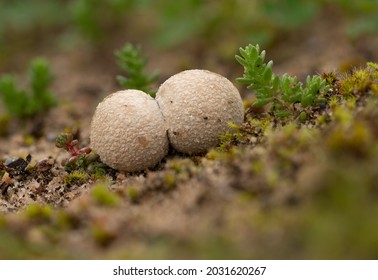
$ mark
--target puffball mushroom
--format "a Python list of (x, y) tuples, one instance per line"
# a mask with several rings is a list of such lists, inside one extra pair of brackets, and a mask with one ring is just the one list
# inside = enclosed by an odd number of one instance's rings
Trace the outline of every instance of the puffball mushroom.
[(90, 138), (91, 146), (100, 157), (103, 162), (111, 167), (121, 171), (132, 172), (140, 171), (154, 166), (165, 157), (168, 151), (167, 127), (156, 100), (151, 97), (142, 91), (136, 90), (123, 90), (112, 94), (107, 97), (98, 105), (92, 118)]
[(241, 97), (235, 86), (226, 78), (218, 74), (205, 70), (186, 70), (171, 77), (161, 85), (156, 95), (156, 99), (167, 123), (169, 140), (174, 149), (182, 153), (193, 154), (201, 153), (219, 144), (219, 137), (223, 134), (231, 130), (228, 124), (230, 122), (239, 125), (243, 122), (244, 116), (244, 110)]

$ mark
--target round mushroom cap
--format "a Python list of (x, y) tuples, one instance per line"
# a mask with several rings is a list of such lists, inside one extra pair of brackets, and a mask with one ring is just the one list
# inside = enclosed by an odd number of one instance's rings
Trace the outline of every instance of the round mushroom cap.
[(91, 146), (105, 164), (120, 171), (133, 172), (141, 171), (154, 166), (165, 157), (168, 151), (168, 147), (167, 128), (163, 117), (156, 100), (151, 97), (142, 91), (136, 90), (123, 90), (112, 94), (105, 98), (96, 108), (91, 124), (90, 140)]
[(244, 117), (244, 109), (241, 97), (235, 86), (226, 78), (218, 74), (205, 70), (186, 70), (171, 77), (162, 84), (157, 93), (156, 98), (168, 126), (168, 136), (171, 144), (174, 149), (180, 152), (190, 154), (195, 154), (205, 152), (210, 148), (218, 145), (220, 136), (225, 133), (232, 130), (227, 123), (231, 122), (237, 125), (242, 124)]

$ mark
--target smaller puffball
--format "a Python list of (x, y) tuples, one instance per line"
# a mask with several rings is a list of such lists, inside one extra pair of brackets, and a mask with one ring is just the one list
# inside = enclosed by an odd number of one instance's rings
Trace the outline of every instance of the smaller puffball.
[(142, 91), (136, 90), (123, 90), (112, 94), (107, 97), (97, 106), (91, 123), (90, 140), (91, 146), (104, 163), (117, 170), (128, 172), (137, 172), (154, 166), (165, 157), (168, 151), (168, 143), (166, 123), (165, 122), (156, 100), (151, 97)]
[(225, 133), (230, 131), (229, 122), (239, 125), (243, 122), (244, 116), (244, 109), (241, 97), (235, 86), (226, 78), (218, 74), (205, 70), (188, 70), (179, 73), (171, 77), (162, 84), (157, 93), (156, 98), (168, 126), (168, 135), (170, 143), (174, 149), (182, 153), (193, 154), (205, 152), (210, 148), (218, 145), (220, 136)]

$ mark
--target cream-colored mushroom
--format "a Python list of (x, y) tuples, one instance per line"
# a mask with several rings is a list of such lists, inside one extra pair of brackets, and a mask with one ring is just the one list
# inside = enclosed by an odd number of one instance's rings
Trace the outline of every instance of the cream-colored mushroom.
[(140, 171), (155, 166), (159, 161), (165, 157), (168, 151), (168, 147), (167, 128), (157, 102), (151, 97), (142, 91), (136, 90), (123, 90), (112, 94), (105, 98), (96, 108), (91, 124), (90, 140), (91, 146), (100, 157), (103, 162), (111, 167), (121, 171), (132, 172)]
[(171, 77), (162, 84), (157, 92), (156, 99), (162, 112), (168, 127), (168, 136), (171, 144), (177, 151), (189, 154), (194, 154), (204, 152), (218, 144), (221, 135), (231, 130), (228, 124), (230, 122), (240, 125), (243, 121), (244, 111), (242, 100), (238, 91), (230, 81), (221, 75), (205, 70), (188, 70), (179, 73)]

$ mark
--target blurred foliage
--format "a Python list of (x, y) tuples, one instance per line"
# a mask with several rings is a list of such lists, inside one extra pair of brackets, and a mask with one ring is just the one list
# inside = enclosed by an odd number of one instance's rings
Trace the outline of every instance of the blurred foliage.
[(347, 18), (346, 31), (350, 37), (355, 39), (362, 35), (369, 34), (378, 33), (378, 1), (374, 0), (363, 0), (359, 1), (349, 0), (329, 0), (330, 3), (336, 2), (343, 10), (345, 13)]
[(131, 0), (110, 0), (106, 1), (98, 0), (77, 0), (75, 1), (71, 1), (70, 12), (74, 25), (82, 35), (94, 41), (101, 40), (105, 35), (106, 29), (110, 29), (118, 23), (122, 19), (124, 15), (132, 9), (135, 1)]
[(316, 1), (304, 0), (224, 0), (220, 1), (188, 0), (177, 1), (129, 0), (59, 0), (55, 1), (45, 0), (28, 1), (18, 0), (3, 0), (0, 4), (0, 42), (5, 49), (17, 41), (12, 39), (22, 35), (35, 36), (34, 41), (40, 42), (41, 36), (49, 36), (68, 45), (76, 43), (73, 39), (88, 40), (93, 43), (103, 43), (112, 36), (120, 35), (133, 38), (123, 38), (129, 41), (144, 40), (157, 46), (166, 47), (175, 46), (193, 40), (206, 43), (210, 45), (222, 41), (226, 46), (230, 44), (235, 48), (250, 41), (264, 45), (271, 42), (283, 32), (294, 30), (313, 21), (321, 11), (330, 7), (337, 7), (346, 21), (345, 31), (354, 38), (367, 33), (377, 32), (378, 28), (377, 18), (378, 14), (378, 5), (376, 0), (320, 0)]
[(12, 0), (2, 0), (0, 3), (0, 34), (3, 34), (8, 31), (12, 32), (15, 31), (21, 31), (40, 26), (56, 25), (66, 22), (66, 15), (68, 10), (66, 8), (65, 1), (60, 1), (38, 0), (31, 2), (32, 1)]
[(320, 7), (320, 1), (314, 1), (292, 0), (269, 0), (267, 1), (261, 1), (261, 9), (265, 17), (270, 19), (274, 25), (278, 27), (285, 28), (295, 28), (311, 20), (318, 11)]
[(126, 76), (118, 75), (116, 78), (119, 84), (126, 89), (135, 89), (143, 91), (149, 94), (150, 96), (155, 97), (156, 91), (151, 89), (151, 85), (158, 80), (158, 74), (148, 74), (145, 69), (147, 63), (147, 59), (141, 54), (141, 50), (140, 46), (135, 46), (129, 43), (120, 49), (116, 51), (115, 54), (119, 68), (122, 69)]
[[(204, 14), (205, 10), (202, 0), (187, 0), (183, 1), (160, 1), (157, 6), (158, 10), (161, 14), (161, 25), (158, 33), (153, 37), (159, 45), (165, 46), (169, 46), (185, 40), (194, 36), (211, 21), (211, 14)], [(153, 6), (153, 1), (150, 2)]]
[(13, 75), (2, 75), (0, 78), (0, 94), (6, 109), (11, 117), (22, 118), (34, 117), (40, 114), (44, 114), (52, 107), (56, 106), (57, 102), (49, 88), (53, 80), (53, 76), (48, 63), (44, 58), (36, 58), (31, 63), (29, 71), (30, 87), (30, 93), (24, 90), (17, 88), (15, 78)]

